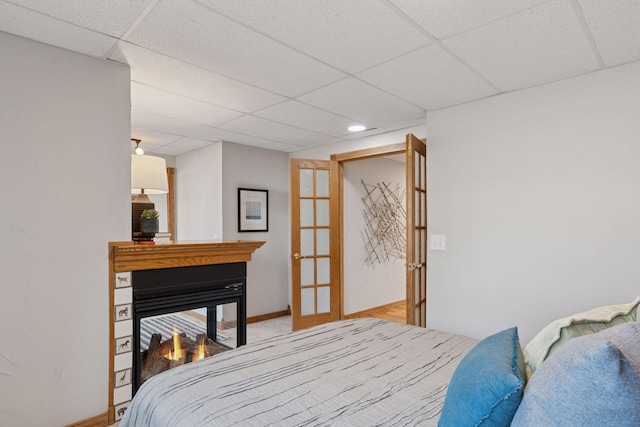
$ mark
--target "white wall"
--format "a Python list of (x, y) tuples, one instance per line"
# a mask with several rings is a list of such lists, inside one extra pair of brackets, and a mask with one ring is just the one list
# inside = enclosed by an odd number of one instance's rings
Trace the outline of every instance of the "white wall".
[(222, 142), (177, 156), (176, 161), (175, 183), (176, 191), (176, 232), (178, 240), (184, 241), (191, 240), (215, 240), (223, 238), (222, 217)]
[(107, 404), (109, 342), (108, 241), (130, 240), (130, 77), (128, 67), (91, 58), (23, 39), (0, 33), (0, 190), (0, 234), (2, 238), (0, 255), (0, 424), (8, 426), (61, 426), (106, 412)]
[[(223, 158), (223, 175), (224, 185), (222, 193), (224, 240), (244, 240), (265, 241), (266, 243), (253, 254), (252, 259), (247, 265), (247, 316), (254, 316), (286, 310), (289, 303), (288, 294), (289, 272), (289, 167), (288, 154), (280, 152), (231, 143), (223, 142), (222, 152)], [(237, 192), (238, 188), (268, 189), (268, 232), (237, 232)]]
[(429, 252), (427, 326), (465, 334), (480, 338), (510, 326), (519, 326), (521, 340), (525, 345), (548, 321), (600, 305), (629, 302), (640, 294), (640, 270), (637, 266), (640, 245), (640, 62), (613, 69), (429, 113), (427, 117), (429, 233), (447, 235), (447, 250)]
[(404, 194), (406, 185), (406, 163), (382, 157), (344, 163), (343, 195), (344, 223), (344, 264), (350, 268), (345, 268), (344, 281), (344, 314), (350, 314), (406, 299), (406, 271), (404, 258), (394, 259), (381, 263), (376, 262), (370, 265), (364, 263), (368, 253), (366, 252), (364, 230), (366, 225), (363, 213), (365, 206), (362, 199), (367, 195), (362, 181), (373, 186), (383, 182), (391, 185), (394, 190), (397, 183), (400, 189), (400, 194)]

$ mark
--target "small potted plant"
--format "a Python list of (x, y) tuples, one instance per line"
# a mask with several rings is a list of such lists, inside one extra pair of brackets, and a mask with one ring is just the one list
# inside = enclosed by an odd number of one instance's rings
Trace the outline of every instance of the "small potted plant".
[(154, 209), (145, 209), (141, 214), (140, 229), (141, 233), (146, 234), (153, 234), (159, 232), (159, 220), (158, 222), (159, 213)]

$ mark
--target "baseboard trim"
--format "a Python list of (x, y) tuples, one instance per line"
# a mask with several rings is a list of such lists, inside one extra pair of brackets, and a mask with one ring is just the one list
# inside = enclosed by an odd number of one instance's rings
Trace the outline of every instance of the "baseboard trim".
[(71, 424), (65, 427), (104, 427), (109, 426), (108, 413), (105, 413)]
[(289, 306), (286, 310), (255, 316), (249, 317), (247, 319), (247, 324), (252, 323), (268, 320), (280, 317), (291, 315), (290, 308)]
[(372, 317), (372, 313), (373, 314), (379, 311), (388, 310), (401, 307), (405, 305), (407, 300), (401, 300), (399, 301), (372, 308), (358, 312), (349, 314), (345, 314), (344, 319), (353, 319), (367, 317)]

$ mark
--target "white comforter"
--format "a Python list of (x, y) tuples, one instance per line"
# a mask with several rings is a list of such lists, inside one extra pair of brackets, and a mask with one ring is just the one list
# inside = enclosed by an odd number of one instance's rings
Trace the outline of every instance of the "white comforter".
[(394, 426), (415, 425), (436, 426), (450, 377), (461, 359), (477, 341), (471, 338), (377, 319), (356, 319), (331, 323), (255, 343), (168, 371), (149, 380), (138, 390), (119, 427), (209, 426)]

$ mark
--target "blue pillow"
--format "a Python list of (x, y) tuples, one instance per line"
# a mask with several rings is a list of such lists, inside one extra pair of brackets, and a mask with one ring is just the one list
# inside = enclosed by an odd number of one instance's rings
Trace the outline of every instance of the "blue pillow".
[(568, 341), (538, 367), (527, 385), (521, 404), (514, 417), (512, 426), (635, 426), (640, 426), (640, 323), (631, 322), (609, 328), (597, 333), (575, 338)]
[(486, 426), (509, 426), (521, 400), (525, 382), (525, 367), (516, 326), (488, 337), (481, 341), (465, 356), (456, 369), (449, 384), (439, 422), (439, 427)]

